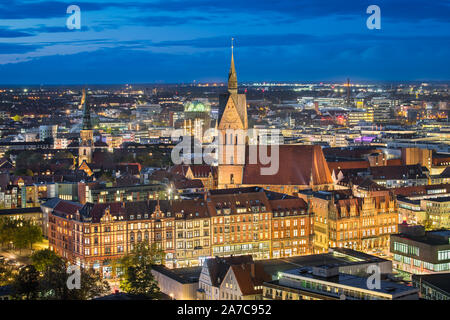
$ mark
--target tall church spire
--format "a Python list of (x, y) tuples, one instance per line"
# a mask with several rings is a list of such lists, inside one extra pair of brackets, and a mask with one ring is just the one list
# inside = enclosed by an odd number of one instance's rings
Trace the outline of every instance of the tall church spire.
[(83, 109), (83, 115), (82, 130), (92, 130), (92, 126), (91, 117), (90, 115), (91, 111), (87, 103), (87, 99), (86, 94), (87, 96), (85, 89), (83, 89), (82, 103)]
[(231, 62), (230, 69), (228, 77), (228, 89), (229, 93), (234, 94), (232, 93), (237, 94), (237, 78), (234, 61), (234, 46), (233, 42), (234, 38), (232, 38), (231, 41)]

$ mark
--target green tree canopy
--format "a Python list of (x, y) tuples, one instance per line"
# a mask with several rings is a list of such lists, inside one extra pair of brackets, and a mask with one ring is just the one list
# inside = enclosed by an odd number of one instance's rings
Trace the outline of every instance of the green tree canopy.
[(124, 291), (128, 293), (152, 299), (157, 299), (160, 295), (160, 290), (151, 272), (153, 264), (161, 263), (163, 259), (163, 253), (161, 250), (157, 249), (155, 245), (150, 246), (147, 244), (142, 242), (137, 244), (131, 253), (125, 256), (120, 260), (120, 264), (122, 272), (120, 279), (120, 288)]
[(14, 280), (13, 285), (13, 295), (18, 299), (27, 299), (25, 300), (36, 299), (39, 295), (39, 280), (40, 274), (33, 265), (29, 265), (21, 268), (18, 273)]
[(23, 249), (29, 247), (32, 251), (32, 246), (33, 244), (42, 240), (42, 231), (40, 227), (34, 224), (28, 220), (20, 219), (15, 229), (13, 236), (13, 242), (15, 247), (19, 249)]
[(34, 267), (40, 272), (47, 272), (51, 266), (55, 265), (59, 265), (63, 262), (61, 258), (55, 253), (49, 249), (42, 249), (44, 250), (39, 250), (35, 252), (31, 255), (31, 260)]

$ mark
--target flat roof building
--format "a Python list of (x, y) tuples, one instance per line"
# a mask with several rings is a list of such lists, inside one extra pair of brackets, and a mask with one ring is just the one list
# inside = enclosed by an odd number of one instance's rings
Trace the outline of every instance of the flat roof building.
[(446, 230), (430, 231), (426, 232), (424, 227), (419, 225), (409, 225), (405, 223), (399, 225), (399, 234), (391, 235), (390, 251), (393, 255), (393, 267), (412, 274), (419, 274), (441, 272), (450, 270), (450, 230)]
[(363, 277), (341, 273), (338, 266), (332, 264), (313, 267), (306, 267), (293, 269), (279, 273), (278, 279), (263, 284), (263, 298), (269, 300), (418, 300), (418, 289), (394, 282), (384, 280), (380, 280), (380, 285), (373, 287), (371, 279), (367, 277)]

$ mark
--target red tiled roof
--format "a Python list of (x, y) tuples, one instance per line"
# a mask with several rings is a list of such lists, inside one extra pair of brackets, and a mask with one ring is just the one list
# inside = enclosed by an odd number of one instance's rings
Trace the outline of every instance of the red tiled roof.
[[(255, 193), (229, 194), (210, 194), (210, 201), (208, 201), (208, 205), (211, 216), (217, 216), (217, 209), (229, 209), (231, 210), (230, 214), (236, 214), (238, 207), (242, 208), (246, 208), (246, 212), (251, 212), (251, 207), (254, 206), (262, 205), (269, 209), (269, 203), (266, 196), (264, 192), (253, 192)], [(239, 202), (239, 204), (236, 203)]]
[(389, 189), (392, 193), (396, 195), (407, 196), (422, 195), (427, 194), (427, 190), (446, 189), (446, 193), (450, 193), (450, 184), (440, 184), (438, 185), (430, 185), (418, 186), (414, 186), (395, 188), (391, 188)]
[(293, 199), (290, 198), (286, 199), (269, 200), (270, 206), (273, 212), (274, 211), (281, 210), (286, 211), (286, 210), (290, 211), (295, 210), (299, 211), (296, 213), (300, 214), (302, 210), (303, 211), (306, 212), (307, 208), (307, 204), (304, 200), (300, 198), (297, 198)]
[(74, 215), (77, 211), (81, 209), (83, 206), (82, 204), (73, 202), (65, 201), (61, 201), (55, 206), (54, 211), (57, 213), (70, 214)]
[(220, 286), (225, 276), (228, 271), (230, 266), (235, 265), (239, 265), (253, 262), (253, 257), (250, 255), (240, 255), (242, 256), (219, 257), (212, 258), (206, 259), (205, 263), (208, 269), (210, 277), (211, 282), (213, 286)]
[(398, 158), (400, 159), (393, 159), (387, 160), (387, 166), (401, 166), (402, 164), (402, 159)]
[[(269, 168), (270, 164), (264, 165), (260, 163), (256, 164), (248, 164), (244, 165), (243, 180), (244, 185), (254, 184), (259, 185), (310, 185), (311, 180), (314, 185), (332, 184), (331, 174), (323, 154), (321, 147), (316, 145), (279, 145), (279, 165), (278, 172), (273, 175), (261, 175), (261, 168)], [(266, 152), (270, 158), (272, 149), (268, 147)], [(249, 163), (249, 151), (247, 155), (246, 163)]]
[(173, 182), (175, 188), (178, 189), (201, 188), (204, 188), (203, 182), (201, 180), (197, 179), (193, 180), (186, 179), (184, 180), (177, 180)]
[[(249, 263), (238, 265), (233, 265), (230, 267), (235, 276), (237, 282), (240, 290), (243, 296), (252, 295), (257, 294), (262, 292), (262, 289), (255, 289), (256, 286), (262, 286), (263, 283), (271, 280), (271, 276), (265, 272), (263, 266), (259, 263), (255, 262), (253, 263)], [(252, 267), (253, 271), (254, 274), (252, 274)]]
[(217, 171), (217, 167), (212, 166), (208, 165), (176, 165), (170, 169), (171, 174), (172, 173), (177, 174), (185, 176), (187, 173), (189, 168), (190, 168), (195, 178), (204, 178), (208, 177), (210, 173), (211, 173), (213, 177), (216, 175)]
[(327, 162), (330, 172), (336, 171), (335, 172), (336, 175), (339, 171), (339, 170), (348, 169), (356, 169), (369, 168), (370, 166), (369, 162), (367, 161), (342, 161), (334, 162), (331, 161)]

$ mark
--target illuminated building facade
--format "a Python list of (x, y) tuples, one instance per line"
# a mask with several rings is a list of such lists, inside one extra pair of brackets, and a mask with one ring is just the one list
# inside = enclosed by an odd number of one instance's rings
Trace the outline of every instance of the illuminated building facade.
[(364, 251), (372, 250), (376, 248), (382, 249), (389, 247), (389, 235), (397, 232), (398, 216), (398, 208), (394, 197), (387, 192), (379, 192), (362, 197), (355, 197), (350, 189), (332, 192), (312, 192), (308, 191), (300, 192), (299, 196), (310, 202), (310, 207), (314, 214), (314, 249), (316, 253), (327, 252), (331, 247), (348, 248), (355, 250)]
[[(73, 263), (100, 269), (106, 277), (111, 275), (114, 260), (131, 251), (135, 244), (142, 241), (154, 245), (165, 253), (164, 263), (168, 268), (198, 266), (209, 256), (251, 255), (256, 259), (268, 259), (276, 255), (282, 257), (310, 254), (312, 246), (310, 232), (312, 222), (304, 201), (298, 198), (278, 194), (255, 187), (227, 190), (216, 190), (204, 198), (192, 200), (154, 200), (130, 202), (92, 203), (83, 204), (61, 200), (52, 205), (43, 205), (47, 209), (49, 247), (61, 256), (66, 258)], [(274, 240), (272, 229), (275, 222), (279, 236)]]
[(199, 141), (203, 142), (204, 132), (209, 129), (211, 121), (210, 114), (210, 105), (208, 102), (196, 101), (192, 101), (185, 104), (184, 109), (184, 120), (183, 125), (184, 135), (192, 136)]

